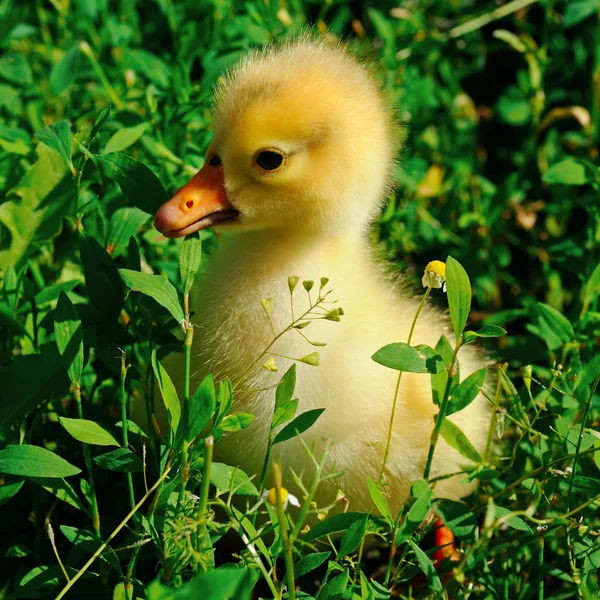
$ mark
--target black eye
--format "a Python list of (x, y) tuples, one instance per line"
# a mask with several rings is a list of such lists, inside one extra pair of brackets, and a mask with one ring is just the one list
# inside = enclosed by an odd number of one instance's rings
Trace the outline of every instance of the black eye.
[(219, 156), (215, 154), (210, 160), (208, 164), (213, 167), (220, 166), (221, 164), (221, 160)]
[(284, 157), (281, 153), (273, 151), (261, 151), (256, 158), (256, 164), (265, 170), (270, 171), (276, 170), (278, 168), (283, 164)]

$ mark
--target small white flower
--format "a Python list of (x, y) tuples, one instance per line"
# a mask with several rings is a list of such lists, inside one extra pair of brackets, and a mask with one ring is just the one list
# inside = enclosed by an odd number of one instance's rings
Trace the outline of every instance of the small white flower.
[(423, 287), (441, 289), (444, 293), (446, 290), (446, 279), (445, 274), (446, 266), (444, 262), (435, 260), (426, 265), (422, 281)]
[[(297, 497), (289, 493), (286, 489), (282, 487), (280, 493), (284, 511), (287, 507), (288, 503), (292, 504), (293, 506), (300, 507), (300, 502)], [(261, 496), (261, 503), (267, 502), (273, 506), (276, 506), (276, 488), (274, 487), (269, 490), (264, 490)]]

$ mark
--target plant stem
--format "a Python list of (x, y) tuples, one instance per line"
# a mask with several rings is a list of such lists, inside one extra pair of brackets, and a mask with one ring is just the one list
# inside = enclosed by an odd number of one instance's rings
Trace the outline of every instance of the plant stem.
[(526, 7), (538, 1), (539, 0), (514, 0), (507, 4), (497, 8), (474, 19), (468, 21), (451, 29), (448, 35), (451, 38), (456, 38), (468, 33), (475, 31), (496, 20), (500, 19)]
[(105, 542), (101, 544), (91, 557), (85, 564), (67, 584), (56, 597), (55, 600), (61, 600), (78, 579), (84, 574), (93, 563), (104, 551), (108, 546), (114, 537), (124, 528), (127, 523), (140, 508), (154, 491), (162, 482), (170, 472), (170, 468), (166, 468), (161, 476), (152, 487), (126, 516), (110, 535)]
[[(88, 443), (82, 443), (82, 448), (86, 467), (88, 474), (88, 483), (90, 487), (92, 519), (95, 534), (99, 537), (101, 536), (100, 527), (100, 518), (93, 476), (92, 467), (91, 455)], [(78, 417), (83, 420), (83, 414), (81, 392), (79, 384), (76, 382), (73, 384), (74, 388), (74, 393), (78, 410)]]
[[(394, 420), (397, 403), (399, 389), (403, 372), (399, 371), (394, 394), (386, 443), (382, 464), (377, 483), (380, 485), (382, 481), (391, 445), (391, 440)], [(429, 296), (432, 288), (427, 287), (425, 294), (423, 296), (413, 319), (407, 340), (407, 344), (410, 345), (412, 340), (413, 335), (417, 320), (425, 303)]]
[(454, 378), (456, 375), (456, 360), (457, 354), (461, 346), (460, 336), (457, 340), (454, 352), (448, 368), (448, 377), (440, 410), (435, 420), (435, 425), (432, 434), (425, 468), (423, 478), (428, 480), (431, 469), (436, 446), (439, 439), (440, 433), (446, 414), (449, 402), (450, 392)]
[(203, 472), (201, 484), (201, 488), (199, 506), (199, 514), (202, 519), (206, 512), (208, 504), (208, 497), (211, 473), (213, 455), (214, 439), (212, 436), (208, 436), (204, 441), (205, 446), (204, 459)]
[(289, 600), (295, 600), (295, 585), (292, 548), (293, 548), (293, 540), (288, 536), (286, 519), (281, 495), (282, 487), (282, 478), (281, 467), (279, 463), (273, 464), (274, 476), (274, 483), (276, 491), (276, 504), (280, 534), (284, 550), (284, 555), (286, 566), (286, 575), (288, 586), (288, 596)]
[[(124, 350), (121, 355), (121, 370), (120, 393), (121, 407), (123, 448), (128, 449), (128, 434), (127, 411), (127, 400), (125, 388), (125, 381), (128, 368), (126, 364), (126, 355)], [(133, 487), (132, 472), (126, 472), (127, 478), (131, 508), (135, 507), (135, 496)]]
[(541, 528), (538, 533), (538, 600), (544, 600), (544, 577), (543, 573), (544, 561), (544, 532)]
[(183, 501), (188, 480), (190, 467), (189, 462), (189, 449), (190, 445), (189, 434), (189, 413), (190, 391), (191, 365), (191, 351), (193, 339), (193, 326), (188, 319), (185, 326), (184, 353), (183, 407), (182, 423), (183, 431), (182, 453), (180, 478), (179, 502)]
[(107, 94), (111, 100), (120, 111), (123, 107), (123, 104), (116, 93), (116, 92), (106, 76), (102, 67), (97, 60), (91, 47), (86, 41), (81, 41), (79, 44), (80, 49), (88, 58), (94, 71), (100, 80)]

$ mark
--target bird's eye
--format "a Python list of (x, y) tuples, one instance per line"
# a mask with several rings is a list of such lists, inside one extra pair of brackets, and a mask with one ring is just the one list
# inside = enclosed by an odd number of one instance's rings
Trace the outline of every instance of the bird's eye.
[(266, 171), (273, 171), (279, 168), (283, 164), (284, 160), (284, 156), (281, 152), (267, 150), (259, 153), (256, 158), (256, 164)]
[(208, 164), (214, 167), (219, 166), (222, 164), (219, 156), (215, 154), (210, 160)]

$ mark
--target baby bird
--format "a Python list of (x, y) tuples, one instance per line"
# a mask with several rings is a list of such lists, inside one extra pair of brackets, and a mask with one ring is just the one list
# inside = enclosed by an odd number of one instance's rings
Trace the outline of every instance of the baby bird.
[[(328, 344), (319, 349), (320, 367), (297, 363), (298, 413), (317, 408), (326, 409), (314, 426), (303, 435), (309, 445), (315, 439), (317, 455), (328, 445), (328, 467), (344, 474), (323, 484), (316, 500), (323, 505), (334, 500), (339, 487), (348, 496), (351, 510), (368, 510), (372, 504), (366, 486), (367, 476), (376, 481), (382, 464), (397, 374), (370, 359), (382, 345), (406, 340), (418, 302), (395, 288), (373, 257), (368, 238), (369, 227), (390, 190), (394, 157), (394, 127), (392, 115), (368, 68), (351, 56), (343, 46), (302, 39), (250, 54), (225, 78), (216, 91), (213, 136), (201, 171), (156, 213), (155, 227), (167, 237), (178, 237), (215, 225), (222, 234), (219, 251), (211, 258), (195, 290), (192, 304), (196, 323), (192, 361), (193, 389), (206, 373), (213, 373), (216, 379), (240, 380), (274, 336), (259, 300), (273, 297), (272, 321), (277, 333), (291, 323), (288, 276), (317, 281), (325, 275), (345, 312), (339, 324), (316, 319), (303, 334)], [(215, 447), (216, 458), (253, 475), (261, 471), (275, 399), (274, 386), (291, 363), (287, 357), (302, 357), (316, 350), (299, 333), (290, 330), (271, 349), (280, 373), (257, 368), (250, 372), (234, 395), (233, 411), (253, 413), (255, 420), (245, 431), (225, 436)], [(385, 492), (395, 511), (408, 499), (411, 483), (422, 477), (437, 407), (433, 404), (429, 375), (405, 373), (400, 388), (385, 476)], [(489, 417), (481, 396), (462, 412), (451, 416), (479, 451), (484, 447)], [(313, 465), (297, 438), (278, 445), (288, 488), (293, 487), (288, 468), (312, 478)], [(411, 343), (434, 345), (449, 328), (440, 311), (425, 306)], [(435, 453), (432, 476), (456, 472), (467, 460), (440, 439)], [(435, 494), (457, 499), (470, 491), (458, 477), (439, 481)], [(467, 348), (460, 358), (463, 377), (483, 365)], [(301, 286), (293, 294), (296, 316), (309, 308), (307, 296)], [(170, 369), (175, 380), (183, 368)]]

